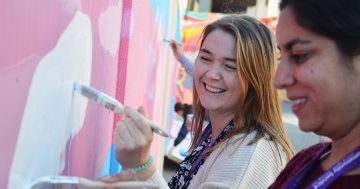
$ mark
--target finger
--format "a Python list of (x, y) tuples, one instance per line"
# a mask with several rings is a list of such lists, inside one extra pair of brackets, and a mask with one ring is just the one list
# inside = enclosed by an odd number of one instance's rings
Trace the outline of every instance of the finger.
[(173, 52), (176, 52), (177, 47), (175, 43), (170, 43), (170, 46)]
[(120, 146), (124, 145), (125, 143), (126, 142), (122, 139), (121, 134), (120, 127), (121, 127), (125, 126), (122, 124), (125, 124), (121, 122), (123, 121), (121, 121), (117, 123), (117, 128), (116, 126), (113, 139), (115, 144), (115, 145)]
[(139, 140), (136, 140), (140, 138), (144, 138), (144, 135), (139, 129), (136, 125), (136, 124), (130, 117), (126, 116), (124, 118), (124, 122), (126, 123), (127, 127), (127, 129), (129, 133), (132, 138), (133, 139), (137, 139), (133, 141), (136, 143)]
[(117, 134), (120, 144), (119, 148), (125, 148), (125, 146), (129, 147), (131, 148), (133, 143), (132, 142), (133, 137), (131, 135), (128, 128), (129, 127), (124, 119), (125, 115), (122, 120), (120, 122), (119, 126), (117, 128)]
[[(91, 180), (84, 178), (79, 178), (79, 183), (76, 188), (81, 189), (95, 189), (106, 188), (107, 183)], [(56, 185), (55, 188), (57, 188)]]
[(137, 110), (137, 111), (143, 115), (143, 116), (147, 117), (147, 113), (144, 107), (143, 106), (139, 106)]
[(181, 43), (180, 43), (173, 39), (169, 40), (170, 45), (171, 44), (175, 44), (177, 46), (181, 46)]
[(134, 176), (131, 172), (127, 171), (124, 171), (124, 172), (116, 174), (115, 175), (102, 177), (98, 179), (99, 181), (107, 183), (111, 183), (115, 182), (124, 181), (134, 180)]
[(152, 136), (152, 132), (151, 128), (148, 124), (144, 117), (141, 114), (130, 108), (125, 108), (125, 110), (128, 114), (130, 118), (134, 121), (135, 124), (138, 128), (140, 132), (147, 136)]
[(177, 51), (178, 47), (179, 49), (179, 44), (175, 41), (174, 40), (170, 40), (170, 44), (171, 48), (175, 51)]

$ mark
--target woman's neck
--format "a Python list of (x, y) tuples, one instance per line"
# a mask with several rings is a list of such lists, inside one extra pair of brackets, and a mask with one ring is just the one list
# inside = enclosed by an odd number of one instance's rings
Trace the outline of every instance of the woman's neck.
[(234, 117), (234, 113), (223, 113), (221, 114), (213, 112), (209, 112), (209, 116), (212, 128), (212, 132), (211, 141), (217, 140), (216, 139), (223, 130), (227, 125)]
[[(325, 157), (321, 163), (324, 170), (328, 170), (329, 169), (335, 164), (358, 147), (360, 146), (360, 124), (359, 122), (356, 126), (341, 137), (334, 139), (332, 139), (332, 150), (330, 154), (326, 159)], [(348, 173), (353, 174), (355, 170), (356, 174), (360, 174), (360, 167), (359, 167), (354, 170)]]

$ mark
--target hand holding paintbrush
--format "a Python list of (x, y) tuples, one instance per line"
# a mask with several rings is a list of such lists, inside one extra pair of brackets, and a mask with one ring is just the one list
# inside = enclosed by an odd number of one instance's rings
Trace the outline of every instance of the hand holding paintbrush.
[[(120, 102), (106, 94), (101, 92), (96, 89), (89, 86), (86, 86), (82, 84), (75, 82), (74, 86), (74, 90), (78, 92), (84, 96), (94, 101), (98, 104), (114, 112), (115, 113), (124, 113), (124, 108), (122, 104)], [(144, 121), (151, 127), (152, 131), (162, 136), (167, 137), (168, 137), (168, 134), (163, 130), (154, 122), (150, 120), (145, 117), (143, 117)]]
[(181, 44), (177, 42), (174, 40), (163, 39), (164, 42), (168, 42), (176, 59), (179, 60), (180, 58), (180, 56), (184, 55), (184, 51)]

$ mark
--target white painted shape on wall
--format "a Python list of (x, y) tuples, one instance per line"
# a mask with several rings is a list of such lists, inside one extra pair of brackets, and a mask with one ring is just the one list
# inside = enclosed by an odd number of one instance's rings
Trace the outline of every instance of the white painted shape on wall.
[(74, 81), (89, 85), (90, 84), (92, 61), (92, 35), (90, 18), (83, 13), (77, 12), (59, 39), (56, 47), (45, 56), (39, 63), (34, 74), (30, 88), (28, 97), (21, 124), (21, 127), (11, 168), (9, 179), (8, 188), (26, 188), (34, 181), (43, 176), (60, 174), (64, 169), (65, 164), (66, 146), (67, 142), (82, 128), (86, 112), (87, 103), (87, 99), (74, 92), (73, 87)]
[(120, 37), (121, 25), (122, 5), (122, 1), (118, 1), (118, 4), (115, 6), (111, 6), (104, 11), (99, 17), (98, 24), (98, 28), (101, 47), (102, 46), (104, 50), (105, 48), (105, 52), (111, 54), (109, 55), (114, 56), (118, 54), (119, 45)]

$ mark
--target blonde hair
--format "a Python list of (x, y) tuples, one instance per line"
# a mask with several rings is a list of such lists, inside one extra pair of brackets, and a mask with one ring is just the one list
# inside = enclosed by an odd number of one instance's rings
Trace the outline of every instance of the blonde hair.
[[(275, 141), (276, 145), (280, 145), (287, 155), (289, 159), (293, 156), (293, 151), (284, 129), (281, 117), (280, 105), (276, 88), (272, 84), (272, 78), (275, 72), (276, 58), (276, 45), (274, 37), (269, 28), (259, 21), (252, 17), (241, 15), (231, 15), (222, 18), (206, 26), (202, 32), (201, 46), (208, 35), (215, 30), (221, 30), (234, 36), (236, 40), (236, 51), (237, 73), (241, 86), (242, 96), (240, 102), (237, 107), (236, 113), (233, 119), (234, 123), (234, 127), (224, 138), (221, 142), (213, 147), (210, 152), (217, 148), (229, 138), (239, 133), (243, 132), (247, 134), (255, 130), (258, 132), (255, 137), (249, 144), (256, 142), (262, 137), (267, 136), (269, 140)], [(203, 123), (206, 118), (206, 111), (201, 104), (195, 87), (193, 93), (194, 118), (192, 128), (194, 132), (192, 143), (190, 149), (195, 149), (201, 137)]]

